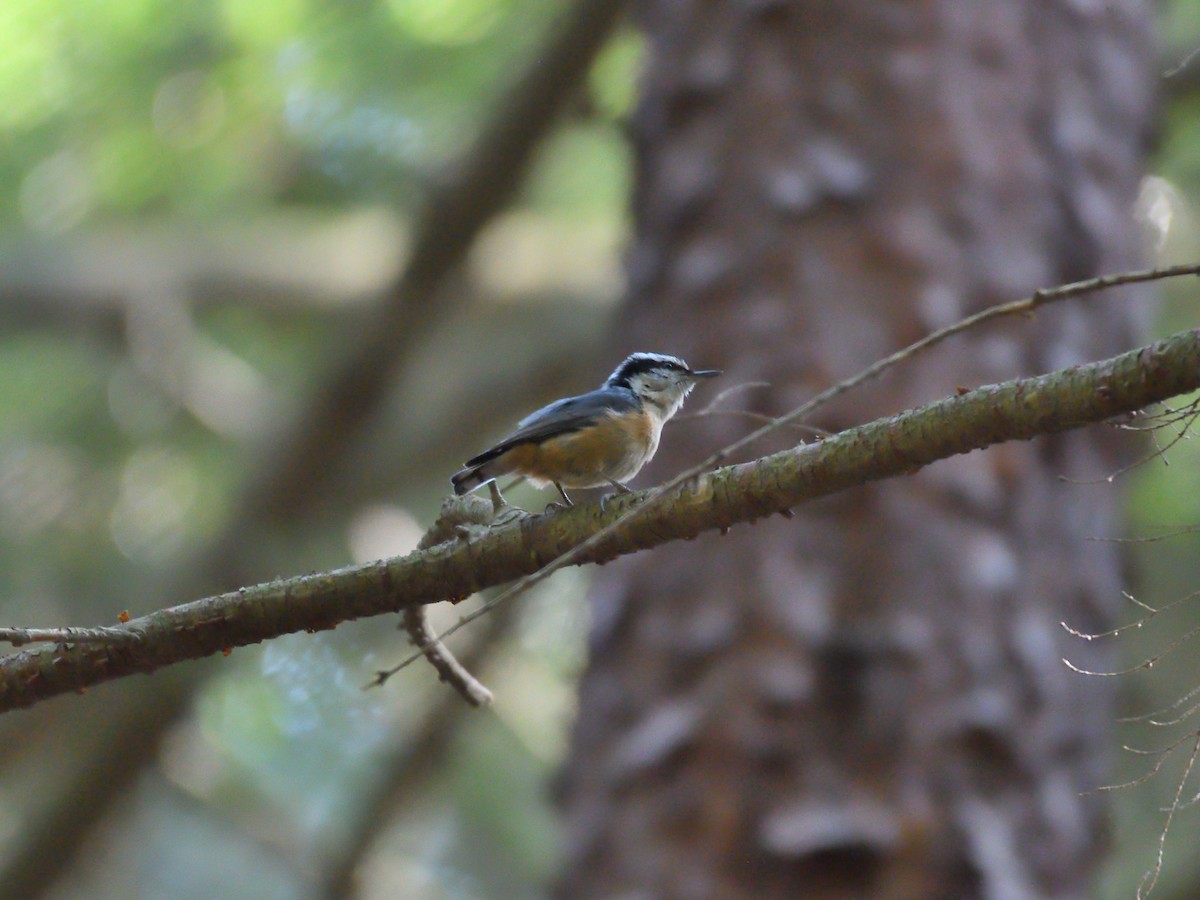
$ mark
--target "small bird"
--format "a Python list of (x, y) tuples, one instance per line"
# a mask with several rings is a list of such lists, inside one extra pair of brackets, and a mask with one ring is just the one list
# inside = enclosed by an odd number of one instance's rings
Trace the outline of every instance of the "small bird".
[(681, 358), (639, 351), (624, 360), (598, 390), (552, 402), (519, 422), (516, 431), (491, 448), (471, 459), (451, 479), (455, 494), (463, 494), (507, 474), (521, 475), (539, 487), (554, 483), (567, 506), (573, 505), (565, 489), (612, 486), (622, 493), (631, 492), (626, 485), (656, 453), (663, 425), (677, 412), (698, 381), (721, 374), (720, 370), (692, 370)]

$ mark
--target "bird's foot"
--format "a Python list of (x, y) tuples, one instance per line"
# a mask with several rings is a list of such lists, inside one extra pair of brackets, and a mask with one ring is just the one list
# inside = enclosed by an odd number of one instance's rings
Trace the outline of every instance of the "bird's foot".
[(600, 496), (600, 507), (602, 512), (607, 511), (607, 502), (612, 498), (635, 494), (635, 492), (619, 482), (611, 480), (609, 482), (616, 490), (612, 493)]
[(490, 525), (494, 527), (506, 525), (531, 515), (528, 511), (518, 507), (510, 506), (504, 498), (498, 486), (494, 480), (488, 483), (492, 506), (492, 519)]
[(560, 483), (554, 482), (555, 486), (559, 492), (564, 502), (560, 504), (556, 501), (550, 502), (546, 507), (545, 512), (564, 510), (573, 507), (574, 504)]

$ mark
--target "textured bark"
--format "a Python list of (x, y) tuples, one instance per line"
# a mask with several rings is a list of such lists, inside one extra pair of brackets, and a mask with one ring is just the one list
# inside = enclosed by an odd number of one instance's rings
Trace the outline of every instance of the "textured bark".
[[(1116, 530), (1120, 489), (1061, 481), (1106, 475), (1119, 456), (1110, 436), (1094, 430), (942, 462), (926, 472), (810, 505), (794, 520), (658, 551), (604, 570), (594, 591), (596, 620), (573, 748), (563, 779), (572, 851), (560, 889), (563, 897), (1083, 897), (1104, 843), (1103, 801), (1078, 793), (1102, 783), (1109, 746), (1109, 685), (1065, 670), (1059, 620), (1099, 627), (1121, 584), (1119, 550), (1084, 538)], [(635, 130), (638, 154), (637, 233), (629, 264), (631, 301), (620, 348), (681, 352), (695, 365), (724, 367), (731, 380), (769, 380), (761, 407), (777, 413), (921, 334), (980, 308), (1052, 284), (1136, 265), (1139, 240), (1130, 216), (1153, 109), (1154, 59), (1145, 4), (1022, 0), (766, 3), (675, 0), (642, 7), (650, 53)], [(1107, 355), (1130, 341), (1129, 305), (1063, 309), (958, 340), (827, 411), (820, 424), (837, 429), (968, 386)], [(647, 482), (699, 458), (702, 448), (737, 436), (737, 419), (709, 419), (672, 428)]]

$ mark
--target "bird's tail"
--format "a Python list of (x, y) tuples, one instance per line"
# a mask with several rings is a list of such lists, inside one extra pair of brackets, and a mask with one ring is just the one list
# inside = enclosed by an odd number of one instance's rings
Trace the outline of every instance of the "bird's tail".
[(490, 471), (489, 461), (481, 464), (466, 467), (455, 473), (451, 478), (451, 481), (455, 495), (462, 495), (494, 479), (497, 475)]

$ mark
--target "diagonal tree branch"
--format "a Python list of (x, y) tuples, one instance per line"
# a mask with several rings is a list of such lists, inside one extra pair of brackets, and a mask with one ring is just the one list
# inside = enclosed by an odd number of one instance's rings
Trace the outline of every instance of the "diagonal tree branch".
[[(1200, 387), (1200, 328), (1103, 361), (977, 388), (914, 410), (859, 426), (822, 440), (698, 476), (675, 495), (636, 517), (578, 557), (576, 563), (599, 562), (791, 509), (795, 505), (873, 481), (905, 474), (944, 458), (1012, 440), (1025, 440), (1102, 421)], [(647, 494), (616, 498), (604, 511), (594, 504), (551, 515), (532, 516), (474, 537), (454, 539), (408, 556), (262, 584), (166, 609), (116, 627), (139, 634), (141, 640), (62, 646), (0, 658), (0, 711), (31, 705), (46, 698), (138, 672), (145, 672), (293, 632), (324, 630), (350, 619), (398, 611), (410, 605), (457, 598), (529, 574), (620, 518)]]

